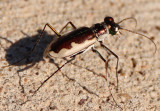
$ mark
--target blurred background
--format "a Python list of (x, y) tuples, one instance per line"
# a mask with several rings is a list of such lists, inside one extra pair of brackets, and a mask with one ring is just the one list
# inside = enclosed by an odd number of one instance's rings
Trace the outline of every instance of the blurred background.
[[(108, 110), (117, 111), (121, 109), (116, 106), (109, 92), (106, 81), (98, 75), (105, 75), (105, 65), (98, 56), (91, 51), (89, 51), (79, 56), (70, 64), (66, 66), (46, 83), (39, 91), (36, 95), (30, 98), (33, 93), (40, 84), (40, 83), (57, 69), (57, 64), (62, 65), (65, 61), (62, 59), (47, 57), (43, 59), (43, 53), (48, 44), (57, 36), (48, 28), (46, 28), (43, 38), (34, 52), (25, 60), (20, 63), (4, 69), (1, 68), (3, 66), (14, 63), (24, 57), (32, 48), (39, 36), (45, 24), (50, 23), (58, 32), (68, 21), (72, 21), (76, 27), (80, 27), (84, 26), (91, 27), (93, 24), (103, 22), (105, 16), (111, 16), (117, 22), (125, 18), (132, 17), (136, 18), (137, 22), (137, 27), (134, 20), (126, 20), (120, 25), (123, 27), (146, 35), (157, 44), (157, 49), (156, 54), (154, 54), (155, 48), (153, 43), (149, 40), (139, 35), (123, 31), (122, 30), (122, 35), (110, 36), (106, 35), (106, 38), (104, 42), (106, 46), (119, 56), (119, 66), (118, 70), (119, 80), (119, 90), (116, 94), (115, 88), (116, 84), (115, 68), (116, 64), (116, 58), (113, 56), (109, 56), (97, 43), (96, 47), (106, 59), (110, 59), (108, 70), (109, 76), (109, 82), (111, 85), (111, 91), (117, 103), (125, 110), (130, 111), (134, 110), (139, 111), (145, 110), (154, 111), (160, 110), (160, 51), (159, 47), (160, 39), (160, 0), (87, 0), (10, 0), (0, 0), (0, 78), (0, 110), (24, 110), (22, 111), (39, 110), (43, 111), (54, 110), (60, 111), (69, 110), (73, 110), (77, 111), (81, 110), (96, 111), (104, 111)], [(93, 94), (89, 93), (84, 89), (86, 88), (95, 94)], [(29, 98), (31, 100), (22, 105), (20, 105)], [(99, 97), (95, 96), (96, 93)]]

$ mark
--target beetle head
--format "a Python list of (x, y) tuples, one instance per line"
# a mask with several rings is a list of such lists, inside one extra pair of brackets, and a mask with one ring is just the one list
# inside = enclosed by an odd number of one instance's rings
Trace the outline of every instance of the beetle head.
[(105, 25), (108, 27), (109, 33), (109, 34), (114, 35), (115, 35), (119, 32), (119, 28), (120, 29), (122, 28), (116, 23), (115, 23), (113, 18), (111, 17), (105, 17), (104, 20)]

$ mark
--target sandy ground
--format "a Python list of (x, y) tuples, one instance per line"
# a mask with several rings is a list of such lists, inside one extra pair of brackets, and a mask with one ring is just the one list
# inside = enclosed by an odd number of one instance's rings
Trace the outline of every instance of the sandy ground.
[[(97, 75), (105, 75), (105, 69), (103, 61), (95, 54), (91, 51), (89, 51), (84, 54), (78, 56), (72, 63), (67, 65), (53, 77), (32, 97), (31, 96), (41, 83), (45, 79), (57, 69), (57, 64), (62, 65), (65, 61), (62, 59), (45, 57), (43, 60), (43, 53), (48, 44), (55, 36), (53, 32), (48, 28), (47, 28), (43, 38), (34, 52), (29, 58), (18, 64), (4, 69), (1, 67), (13, 63), (24, 57), (31, 49), (39, 36), (46, 22), (50, 23), (58, 32), (68, 21), (72, 21), (77, 27), (86, 26), (90, 26), (95, 23), (102, 22), (105, 16), (112, 16), (117, 22), (126, 17), (133, 17), (137, 19), (138, 24), (136, 28), (134, 20), (129, 20), (122, 23), (123, 27), (148, 35), (157, 45), (157, 51), (154, 56), (154, 45), (147, 39), (135, 34), (129, 33), (123, 31), (123, 35), (115, 36), (106, 36), (105, 43), (110, 49), (118, 55), (120, 59), (118, 72), (119, 76), (119, 90), (116, 94), (115, 88), (116, 84), (115, 68), (116, 60), (114, 56), (108, 56), (106, 51), (100, 48), (97, 43), (97, 48), (106, 59), (110, 59), (108, 71), (110, 75), (109, 80), (111, 91), (117, 103), (126, 111), (160, 111), (160, 45), (160, 0), (80, 0), (1, 0), (0, 3), (0, 111), (47, 111), (51, 110), (62, 111), (118, 111), (122, 109), (116, 107), (115, 103), (110, 95), (105, 79)], [(31, 100), (22, 105), (20, 104), (29, 99)]]

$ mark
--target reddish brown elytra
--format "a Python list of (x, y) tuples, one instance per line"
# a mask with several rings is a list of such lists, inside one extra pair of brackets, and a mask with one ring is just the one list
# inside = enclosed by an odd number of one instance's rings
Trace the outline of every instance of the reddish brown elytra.
[[(134, 19), (136, 22), (136, 19), (132, 18), (132, 17), (124, 19), (117, 23), (115, 23), (113, 18), (111, 17), (105, 17), (103, 22), (95, 24), (94, 25), (90, 27), (86, 27), (76, 28), (74, 24), (72, 22), (68, 22), (61, 30), (59, 33), (49, 24), (48, 23), (45, 25), (43, 30), (39, 38), (35, 44), (33, 48), (30, 53), (20, 60), (13, 64), (16, 64), (28, 57), (33, 51), (42, 37), (43, 34), (46, 27), (47, 26), (56, 34), (58, 38), (50, 43), (46, 49), (44, 55), (46, 56), (47, 54), (52, 57), (58, 57), (62, 58), (66, 57), (70, 57), (71, 59), (69, 60), (64, 64), (60, 67), (52, 74), (46, 79), (42, 82), (40, 86), (38, 87), (33, 95), (36, 94), (36, 93), (44, 84), (46, 82), (56, 73), (63, 67), (70, 62), (74, 60), (76, 55), (83, 53), (90, 49), (94, 52), (105, 62), (106, 69), (107, 71), (108, 61), (93, 47), (95, 42), (97, 41), (100, 43), (101, 47), (105, 49), (106, 51), (115, 56), (117, 60), (116, 69), (117, 87), (117, 91), (118, 89), (118, 72), (117, 74), (118, 66), (119, 57), (107, 47), (103, 44), (103, 39), (101, 37), (101, 35), (106, 34), (117, 35), (120, 30), (124, 30), (130, 32), (141, 35), (142, 36), (147, 38), (153, 42), (155, 46), (155, 53), (157, 49), (156, 46), (156, 45), (150, 38), (142, 34), (126, 29), (122, 28), (119, 24), (124, 21), (128, 19)], [(74, 30), (66, 34), (62, 35), (61, 36), (61, 32), (70, 24), (73, 28)], [(122, 108), (121, 107), (115, 102), (118, 107)], [(112, 99), (115, 101), (114, 98)]]

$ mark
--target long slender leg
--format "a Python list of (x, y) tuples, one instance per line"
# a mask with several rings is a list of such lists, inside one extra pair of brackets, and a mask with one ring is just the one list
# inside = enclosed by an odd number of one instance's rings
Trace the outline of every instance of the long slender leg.
[(76, 28), (76, 27), (70, 20), (61, 30), (59, 33), (61, 33), (67, 26), (68, 25), (70, 24), (75, 30)]
[(53, 74), (55, 74), (60, 70), (67, 64), (74, 60), (75, 58), (75, 56), (72, 57), (72, 58), (65, 63), (60, 67), (57, 67), (59, 68), (46, 79), (42, 82), (40, 86), (36, 89), (33, 95), (37, 94), (36, 93), (44, 84), (46, 82), (53, 76), (55, 75)]
[[(74, 60), (76, 55), (75, 56), (71, 56), (73, 57), (65, 63), (60, 67), (58, 67), (58, 69), (47, 78), (43, 81), (39, 87), (35, 90), (33, 95), (30, 97), (33, 97), (45, 83), (59, 71), (66, 65), (72, 61)], [(21, 103), (21, 105), (25, 104), (27, 102), (31, 100), (27, 99), (25, 102)]]
[(3, 66), (2, 68), (8, 67), (12, 65), (14, 65), (20, 62), (28, 57), (34, 50), (42, 37), (46, 27), (47, 26), (59, 37), (61, 36), (51, 25), (47, 23), (47, 24), (46, 23), (38, 39), (30, 52), (24, 57), (18, 61), (14, 63), (7, 66)]
[[(73, 56), (72, 57), (72, 58), (65, 63), (60, 67), (58, 67), (58, 69), (46, 79), (44, 80), (34, 93), (33, 95), (36, 94), (37, 91), (42, 87), (45, 82), (46, 82), (56, 73), (67, 64), (74, 60), (76, 55), (81, 54), (79, 53)], [(61, 30), (59, 33), (50, 25), (48, 23), (45, 25), (43, 30), (40, 36), (41, 38), (46, 26), (49, 26), (52, 30), (53, 31), (54, 31), (57, 36), (60, 37), (61, 35), (60, 34), (63, 30), (68, 24), (72, 24), (71, 25), (75, 30), (76, 28), (73, 24), (72, 22), (68, 22)], [(39, 39), (40, 41), (40, 38)], [(39, 42), (39, 41), (38, 40), (38, 42)]]
[(111, 90), (109, 86), (109, 81), (107, 80), (108, 74), (107, 72), (108, 68), (108, 62), (111, 60), (107, 60), (107, 62), (105, 58), (104, 60), (104, 57), (96, 50), (92, 48), (92, 51), (95, 53), (104, 61), (105, 65), (106, 73), (106, 77), (102, 76), (100, 77), (103, 77), (107, 82), (109, 90), (110, 93), (112, 98), (114, 99), (112, 100), (116, 103), (116, 107), (117, 106), (121, 109), (122, 109), (117, 103), (112, 94)]
[(106, 50), (110, 52), (111, 54), (115, 56), (117, 60), (116, 67), (116, 73), (117, 85), (117, 89), (116, 89), (118, 92), (118, 88), (119, 84), (118, 86), (119, 81), (118, 76), (118, 69), (119, 57), (112, 51), (107, 47), (100, 41), (100, 45)]
[[(36, 94), (36, 93), (44, 84), (46, 82), (53, 76), (54, 76), (55, 72), (56, 73), (67, 64), (74, 60), (76, 55), (81, 54), (79, 53), (73, 56), (72, 57), (72, 58), (65, 63), (60, 67), (58, 67), (58, 69), (46, 79), (42, 82), (40, 86), (36, 89), (33, 95)], [(47, 26), (53, 30), (51, 31), (54, 31), (57, 36), (60, 37), (61, 35), (60, 34), (68, 24), (72, 24), (71, 25), (75, 30), (76, 28), (72, 22), (71, 21), (69, 22), (63, 27), (59, 33), (49, 24), (47, 23), (44, 27), (44, 28), (40, 36), (40, 38), (36, 41), (40, 42), (39, 41), (42, 36), (46, 26)], [(37, 45), (37, 42), (36, 43)]]

